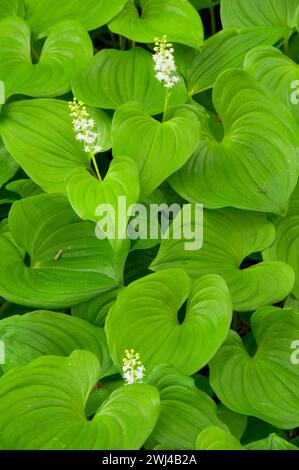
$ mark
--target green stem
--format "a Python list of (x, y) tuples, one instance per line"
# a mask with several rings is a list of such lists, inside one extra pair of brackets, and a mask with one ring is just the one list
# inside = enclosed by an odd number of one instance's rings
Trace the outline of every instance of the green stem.
[(103, 181), (102, 180), (97, 164), (95, 156), (92, 150), (90, 150), (90, 154), (96, 173), (97, 177), (99, 181)]
[(289, 41), (288, 37), (285, 37), (283, 46), (284, 54), (288, 56), (289, 56)]
[(162, 122), (166, 121), (165, 120), (165, 118), (168, 106), (169, 98), (169, 88), (166, 88), (165, 100), (164, 105), (163, 118)]
[(214, 6), (211, 1), (211, 5), (209, 9), (211, 20), (211, 27), (212, 35), (216, 34), (216, 20), (215, 15)]
[(11, 304), (11, 302), (7, 301), (6, 301), (1, 305), (0, 310), (0, 319), (9, 307)]
[(125, 50), (126, 48), (126, 38), (120, 35), (119, 36), (119, 44), (120, 50)]

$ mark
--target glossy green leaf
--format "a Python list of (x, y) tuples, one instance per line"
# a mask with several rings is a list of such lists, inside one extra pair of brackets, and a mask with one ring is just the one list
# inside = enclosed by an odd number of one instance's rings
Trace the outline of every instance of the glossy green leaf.
[(79, 304), (72, 307), (71, 312), (73, 316), (81, 318), (96, 326), (101, 327), (105, 326), (105, 321), (109, 310), (114, 303), (118, 294), (119, 288), (103, 293), (85, 302)]
[(243, 446), (239, 442), (235, 437), (228, 432), (215, 426), (207, 427), (201, 431), (196, 440), (196, 450), (202, 451), (205, 450), (244, 450)]
[(100, 364), (96, 356), (87, 351), (75, 351), (67, 358), (52, 356), (40, 357), (27, 366), (12, 370), (0, 379), (1, 398), (0, 409), (0, 444), (3, 449), (10, 450), (110, 450), (139, 449), (154, 427), (159, 414), (159, 394), (153, 386), (141, 384), (121, 387), (111, 394), (108, 400), (100, 408), (92, 420), (87, 420), (84, 409), (89, 393), (101, 374)]
[(273, 222), (276, 230), (276, 236), (270, 247), (263, 252), (263, 257), (266, 261), (279, 260), (288, 263), (293, 269), (296, 275), (295, 284), (292, 292), (299, 301), (299, 220), (299, 186), (298, 184), (291, 198), (289, 210), (285, 218), (279, 217), (275, 218)]
[(160, 394), (161, 405), (159, 418), (156, 426), (151, 435), (151, 439), (171, 449), (194, 449), (197, 435), (200, 431), (208, 426), (219, 426), (220, 428), (227, 429), (217, 416), (217, 409), (215, 404), (212, 399), (203, 392), (197, 389), (192, 379), (179, 372), (176, 369), (163, 365), (156, 367), (149, 376), (148, 383), (156, 386)]
[[(294, 271), (285, 263), (274, 261), (266, 261), (254, 264), (246, 268), (242, 268), (242, 261), (249, 255), (264, 249), (273, 243), (275, 236), (274, 226), (269, 222), (264, 215), (227, 208), (215, 211), (204, 210), (203, 221), (203, 247), (199, 250), (185, 250), (185, 240), (167, 239), (163, 240), (156, 258), (152, 263), (150, 267), (154, 272), (169, 268), (181, 267), (195, 282), (200, 276), (216, 273), (224, 278), (230, 290), (235, 310), (240, 311), (247, 311), (254, 310), (259, 307), (280, 301), (290, 293), (294, 284)], [(193, 220), (192, 230), (200, 232), (202, 229), (201, 222), (197, 223)]]
[(255, 77), (269, 91), (279, 100), (287, 106), (293, 113), (299, 124), (299, 95), (298, 91), (299, 85), (299, 67), (295, 62), (278, 50), (272, 47), (258, 47), (260, 48), (255, 48), (247, 54), (244, 64), (245, 69)]
[(247, 425), (247, 416), (237, 413), (226, 407), (221, 403), (219, 403), (217, 415), (222, 422), (226, 424), (232, 435), (237, 439), (241, 439), (246, 429)]
[(257, 349), (254, 355), (250, 356), (237, 333), (231, 331), (227, 338), (210, 363), (210, 382), (219, 399), (228, 407), (237, 412), (257, 417), (283, 429), (297, 427), (299, 423), (298, 395), (299, 391), (299, 366), (292, 362), (292, 344), (299, 336), (299, 314), (291, 309), (281, 309), (274, 307), (264, 307), (255, 312), (251, 320), (252, 332), (257, 345)]
[[(126, 208), (133, 204), (137, 203), (139, 195), (139, 178), (138, 169), (134, 161), (127, 157), (120, 157), (112, 162), (108, 172), (103, 181), (99, 181), (95, 178), (83, 168), (79, 168), (71, 173), (66, 181), (66, 192), (69, 200), (73, 208), (80, 218), (84, 220), (91, 220), (97, 223), (99, 219), (98, 207), (102, 204), (109, 204), (113, 211), (110, 215), (109, 220), (114, 232), (114, 239), (108, 239), (112, 246), (116, 250), (121, 246), (123, 241), (126, 237), (127, 224), (129, 217)], [(125, 208), (119, 207), (120, 203), (120, 197), (125, 204)]]
[(104, 25), (122, 10), (127, 0), (72, 0), (71, 2), (68, 0), (25, 0), (25, 5), (26, 19), (34, 32), (35, 36), (40, 38), (47, 35), (50, 28), (62, 20), (76, 20), (81, 22), (85, 29), (92, 30)]
[[(130, 284), (127, 288), (120, 292), (116, 301), (109, 312), (105, 327), (110, 354), (116, 366), (120, 369), (125, 349), (134, 349), (141, 354), (142, 360), (147, 371), (151, 370), (157, 365), (166, 363), (187, 374), (195, 373), (211, 359), (226, 337), (231, 322), (232, 308), (230, 296), (226, 285), (222, 278), (215, 275), (205, 276), (192, 286), (189, 278), (181, 269), (170, 269), (144, 277)], [(187, 300), (186, 311), (182, 319), (178, 313)]]
[[(111, 49), (106, 49), (102, 50), (91, 59), (86, 67), (83, 68), (73, 79), (73, 91), (77, 98), (89, 105), (106, 109), (115, 109), (119, 106), (128, 102), (133, 101), (140, 103), (143, 107), (144, 111), (152, 115), (158, 114), (162, 112), (164, 107), (165, 93), (165, 89), (161, 83), (155, 78), (152, 54), (142, 48), (138, 47), (126, 51), (122, 51)], [(174, 87), (170, 95), (169, 105), (172, 106), (187, 102), (188, 96), (184, 81), (181, 77), (180, 82)]]
[(93, 55), (93, 48), (90, 38), (82, 26), (77, 21), (64, 21), (51, 28), (49, 35), (42, 49), (40, 56), (36, 58), (37, 63), (32, 63), (31, 53), (33, 54), (31, 43), (31, 31), (27, 23), (22, 18), (10, 17), (0, 21), (0, 79), (4, 84), (6, 101), (12, 94), (22, 94), (37, 97), (53, 97), (62, 95), (71, 89), (71, 78), (76, 71), (86, 64), (87, 60)]
[(291, 112), (282, 104), (277, 101), (249, 74), (242, 70), (232, 69), (223, 73), (218, 77), (213, 93), (214, 105), (223, 123), (223, 138), (218, 139), (213, 133), (208, 118), (202, 113), (202, 139), (196, 151), (184, 167), (169, 180), (178, 193), (190, 202), (201, 202), (208, 208), (217, 208), (231, 206), (243, 209), (265, 212), (271, 212), (284, 215), (288, 206), (289, 199), (297, 181), (298, 126)]
[(129, 156), (136, 162), (140, 172), (141, 197), (145, 197), (155, 190), (165, 179), (181, 167), (190, 157), (198, 145), (200, 137), (200, 126), (197, 114), (190, 106), (186, 105), (175, 108), (168, 113), (166, 121), (160, 122), (151, 117), (143, 111), (142, 106), (136, 103), (129, 103), (119, 107), (114, 116), (112, 124), (112, 132), (113, 152), (114, 156), (125, 155)]
[(109, 23), (109, 29), (113, 32), (124, 36), (138, 42), (153, 43), (156, 37), (161, 37), (165, 34), (169, 41), (181, 43), (193, 47), (198, 48), (202, 45), (203, 39), (203, 28), (200, 16), (194, 7), (190, 4), (188, 0), (171, 0), (171, 2), (163, 0), (140, 0), (141, 10), (141, 15), (140, 15), (133, 1), (129, 0), (123, 10), (114, 20)]
[(196, 449), (201, 451), (208, 450), (298, 450), (297, 448), (274, 433), (267, 438), (259, 441), (253, 442), (245, 446), (242, 446), (237, 439), (227, 432), (217, 427), (207, 427), (198, 435), (196, 443)]
[(121, 283), (123, 264), (124, 260), (114, 255), (107, 240), (99, 240), (95, 235), (95, 224), (91, 222), (82, 222), (72, 210), (66, 198), (62, 196), (50, 194), (42, 194), (16, 202), (9, 213), (9, 226), (11, 231), (12, 239), (0, 235), (0, 255), (1, 259), (0, 274), (0, 295), (9, 300), (19, 304), (37, 307), (54, 308), (67, 307), (87, 300), (102, 292), (115, 288)]
[(19, 168), (19, 166), (17, 163), (11, 156), (8, 152), (1, 139), (0, 137), (0, 187), (16, 174)]
[(39, 194), (43, 192), (41, 188), (31, 180), (29, 179), (19, 179), (21, 180), (16, 180), (9, 183), (5, 186), (7, 190), (17, 193), (21, 198), (24, 198), (34, 196)]
[(3, 106), (0, 118), (0, 133), (7, 148), (11, 154), (33, 180), (47, 192), (65, 192), (65, 178), (75, 169), (85, 169), (90, 167), (90, 155), (84, 152), (82, 145), (76, 140), (67, 103), (59, 100), (41, 100), (19, 101)]
[(285, 28), (259, 27), (261, 28), (229, 29), (223, 30), (212, 36), (206, 40), (201, 51), (183, 48), (177, 52), (179, 63), (183, 70), (183, 74), (188, 86), (189, 94), (194, 95), (208, 89), (213, 88), (219, 74), (229, 68), (236, 67), (242, 67), (246, 53), (256, 46), (263, 45), (272, 45), (285, 35)]
[(256, 2), (256, 0), (234, 0), (233, 2), (230, 0), (221, 0), (221, 19), (224, 28), (231, 27), (265, 26), (269, 25), (278, 26), (283, 26), (293, 28), (295, 25), (296, 10), (298, 6), (297, 0), (261, 0), (260, 2)]
[(98, 358), (101, 364), (101, 377), (113, 374), (114, 370), (108, 351), (105, 334), (102, 329), (94, 327), (87, 322), (77, 318), (61, 313), (45, 311), (35, 311), (21, 316), (17, 315), (4, 319), (0, 321), (0, 338), (5, 344), (5, 362), (1, 367), (2, 371), (6, 372), (14, 367), (19, 367), (27, 364), (41, 355), (47, 355), (68, 356), (73, 351), (77, 349), (84, 349), (94, 353)]
[(21, 18), (24, 14), (24, 9), (23, 0), (1, 0), (0, 7), (0, 19), (11, 16), (21, 16)]

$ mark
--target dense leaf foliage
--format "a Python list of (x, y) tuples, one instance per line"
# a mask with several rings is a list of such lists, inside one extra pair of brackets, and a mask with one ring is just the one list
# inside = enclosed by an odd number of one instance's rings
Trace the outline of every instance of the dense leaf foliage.
[(299, 0), (0, 0), (0, 450), (296, 450), (299, 446), (299, 93)]

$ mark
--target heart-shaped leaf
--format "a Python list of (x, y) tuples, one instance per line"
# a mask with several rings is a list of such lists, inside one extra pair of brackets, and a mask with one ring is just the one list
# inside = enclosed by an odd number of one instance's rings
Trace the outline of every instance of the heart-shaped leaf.
[(255, 77), (266, 89), (271, 91), (276, 98), (286, 105), (293, 113), (299, 123), (298, 89), (299, 79), (299, 66), (292, 60), (277, 49), (273, 47), (257, 47), (248, 53), (245, 59), (244, 65), (245, 69)]
[(257, 2), (254, 0), (234, 0), (233, 2), (230, 0), (222, 0), (221, 5), (221, 19), (224, 28), (231, 27), (235, 27), (266, 26), (266, 25), (281, 26), (292, 28), (295, 26), (296, 11), (298, 6), (297, 0), (262, 0), (261, 2)]
[(222, 72), (229, 68), (242, 66), (246, 53), (256, 46), (263, 45), (272, 45), (285, 35), (285, 29), (279, 27), (275, 28), (259, 27), (261, 28), (229, 29), (223, 30), (212, 36), (206, 40), (201, 51), (183, 48), (177, 51), (178, 60), (180, 65), (183, 69), (183, 74), (188, 86), (189, 94), (194, 95), (213, 87), (218, 76)]
[[(7, 148), (11, 154), (33, 180), (47, 192), (65, 192), (65, 180), (72, 170), (80, 168), (86, 169), (90, 167), (89, 154), (85, 153), (81, 144), (76, 140), (67, 103), (59, 100), (46, 100), (40, 99), (15, 102), (4, 106), (0, 116), (0, 133)], [(93, 110), (92, 115), (97, 122), (99, 135), (103, 136), (103, 145), (107, 148), (109, 138), (107, 134), (107, 120), (103, 111)]]
[(265, 307), (256, 311), (251, 319), (252, 332), (257, 345), (256, 353), (250, 356), (237, 333), (231, 331), (227, 338), (210, 363), (210, 382), (217, 395), (226, 406), (239, 413), (255, 416), (276, 426), (283, 429), (293, 428), (299, 426), (299, 368), (291, 360), (293, 341), (299, 338), (299, 314), (289, 309), (279, 309), (275, 307)]
[(5, 345), (5, 362), (1, 367), (2, 371), (6, 372), (15, 367), (23, 366), (40, 356), (47, 355), (67, 356), (77, 349), (85, 349), (95, 354), (98, 358), (101, 364), (101, 374), (100, 378), (115, 373), (108, 351), (104, 330), (91, 325), (86, 321), (61, 313), (45, 311), (35, 311), (28, 314), (11, 316), (0, 321), (0, 337)]
[(172, 0), (169, 3), (164, 0), (140, 0), (141, 12), (140, 17), (136, 6), (133, 1), (129, 0), (120, 14), (113, 20), (109, 24), (109, 29), (113, 32), (124, 36), (132, 40), (139, 42), (153, 42), (156, 37), (167, 36), (168, 40), (184, 44), (193, 47), (198, 48), (202, 45), (203, 39), (203, 28), (200, 16), (194, 7), (190, 4), (188, 0)]
[(88, 30), (92, 30), (104, 25), (122, 10), (127, 0), (72, 0), (71, 2), (68, 0), (25, 0), (25, 17), (32, 29), (36, 37), (40, 38), (46, 36), (52, 26), (63, 20), (77, 20)]
[(92, 420), (87, 420), (84, 409), (89, 394), (102, 372), (98, 359), (90, 351), (75, 351), (67, 358), (48, 356), (38, 358), (28, 365), (11, 371), (0, 379), (1, 398), (0, 405), (0, 445), (3, 450), (110, 450), (139, 449), (156, 424), (159, 411), (159, 393), (153, 386), (140, 384), (120, 387), (110, 395), (109, 399), (102, 405)]
[(12, 94), (22, 94), (37, 97), (53, 97), (61, 95), (70, 90), (72, 76), (79, 68), (84, 66), (89, 58), (93, 56), (93, 48), (90, 38), (81, 24), (75, 21), (63, 21), (51, 29), (36, 64), (32, 64), (31, 53), (31, 31), (26, 21), (17, 17), (10, 17), (0, 21), (0, 80), (4, 83), (6, 101)]
[[(114, 232), (115, 237), (109, 240), (113, 248), (116, 250), (122, 246), (123, 242), (126, 238), (127, 223), (129, 218), (126, 208), (138, 201), (139, 193), (139, 176), (137, 167), (134, 161), (127, 157), (120, 157), (116, 160), (113, 160), (111, 164), (108, 172), (103, 181), (98, 181), (85, 170), (82, 168), (75, 169), (66, 180), (66, 190), (68, 198), (73, 208), (80, 218), (84, 220), (91, 220), (98, 223), (100, 214), (97, 212), (101, 204), (110, 205), (113, 209), (113, 214), (108, 214), (110, 227)], [(123, 214), (123, 207), (119, 208), (120, 197), (126, 205)]]
[(0, 295), (9, 300), (19, 304), (37, 307), (54, 308), (67, 307), (87, 300), (102, 292), (115, 288), (121, 283), (124, 260), (119, 256), (114, 255), (108, 241), (98, 239), (95, 234), (95, 224), (91, 222), (82, 222), (72, 210), (67, 199), (62, 196), (51, 194), (42, 194), (16, 202), (9, 213), (9, 224), (12, 239), (4, 235), (0, 235), (0, 254), (1, 258), (0, 275)]
[(190, 157), (198, 145), (200, 137), (200, 124), (195, 110), (188, 105), (175, 108), (168, 113), (167, 120), (161, 123), (144, 112), (141, 105), (134, 103), (129, 103), (119, 107), (114, 116), (112, 124), (112, 139), (114, 156), (125, 155), (129, 156), (136, 162), (140, 172), (140, 180), (141, 198), (150, 194), (169, 176), (181, 167)]
[[(265, 215), (231, 209), (230, 208), (214, 211), (204, 210), (203, 221), (203, 228), (201, 221), (197, 222), (193, 221), (192, 231), (199, 232), (203, 229), (203, 247), (199, 250), (185, 250), (185, 240), (171, 239), (163, 239), (158, 253), (150, 268), (155, 271), (171, 268), (182, 267), (194, 281), (203, 275), (216, 273), (224, 278), (230, 290), (235, 310), (240, 311), (254, 310), (260, 306), (267, 305), (283, 300), (292, 289), (294, 282), (294, 272), (288, 264), (276, 261), (266, 261), (243, 268), (242, 263), (245, 258), (270, 246), (275, 237), (274, 226), (267, 220)], [(183, 216), (180, 221), (183, 223)]]
[(218, 142), (211, 129), (208, 119), (203, 114), (202, 121), (203, 133), (201, 141), (195, 153), (185, 166), (170, 179), (171, 184), (178, 193), (190, 202), (200, 202), (210, 209), (228, 206), (264, 212), (271, 212), (284, 215), (287, 209), (290, 196), (297, 182), (297, 164), (298, 126), (292, 114), (284, 105), (273, 99), (273, 95), (268, 92), (249, 74), (242, 70), (232, 69), (221, 74), (216, 82), (213, 94), (214, 105), (223, 122), (224, 136)]
[[(232, 308), (230, 296), (226, 285), (222, 278), (216, 275), (205, 276), (191, 287), (190, 279), (181, 269), (170, 269), (144, 277), (134, 282), (120, 292), (116, 301), (109, 312), (106, 322), (106, 331), (109, 349), (113, 362), (121, 369), (124, 350), (132, 348), (140, 353), (146, 370), (150, 371), (157, 365), (166, 363), (187, 374), (192, 374), (208, 363), (226, 337), (232, 319)], [(186, 308), (184, 313), (184, 305), (187, 300)], [(182, 306), (181, 315), (178, 313)]]
[(276, 231), (276, 236), (270, 247), (263, 252), (263, 257), (266, 261), (275, 260), (286, 262), (292, 267), (296, 275), (294, 288), (292, 292), (299, 301), (299, 223), (299, 186), (298, 184), (291, 198), (289, 210), (285, 218), (280, 217), (276, 217), (273, 221)]
[[(73, 79), (73, 91), (76, 97), (88, 105), (108, 109), (115, 109), (122, 104), (132, 101), (142, 104), (144, 111), (152, 115), (158, 114), (162, 112), (164, 107), (165, 93), (165, 88), (157, 80), (154, 75), (153, 62), (152, 54), (142, 48), (137, 47), (126, 51), (107, 49), (102, 50), (92, 58), (87, 66), (83, 68)], [(177, 85), (173, 88), (169, 101), (170, 106), (187, 102), (188, 96), (184, 81), (181, 79)]]
[(159, 390), (161, 403), (160, 408), (160, 414), (157, 424), (150, 437), (150, 440), (167, 446), (171, 449), (194, 449), (196, 437), (200, 431), (208, 426), (219, 426), (219, 428), (227, 429), (217, 416), (217, 409), (213, 400), (195, 386), (193, 379), (186, 376), (175, 369), (164, 365), (156, 367), (149, 376), (148, 383), (154, 385)]

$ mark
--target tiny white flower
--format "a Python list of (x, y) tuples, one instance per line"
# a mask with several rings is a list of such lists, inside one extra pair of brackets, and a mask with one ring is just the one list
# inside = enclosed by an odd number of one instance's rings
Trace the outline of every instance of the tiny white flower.
[(155, 47), (154, 49), (155, 53), (153, 56), (154, 65), (154, 69), (156, 73), (155, 76), (157, 80), (163, 83), (164, 87), (171, 88), (179, 81), (179, 77), (175, 74), (176, 70), (176, 67), (173, 54), (174, 50), (171, 43), (168, 43), (165, 34), (162, 39), (155, 39)]
[(140, 357), (139, 353), (135, 353), (134, 349), (125, 351), (125, 357), (123, 360), (123, 369), (122, 367), (123, 376), (126, 385), (130, 385), (136, 383), (143, 383), (143, 379), (145, 374), (145, 369), (141, 361), (140, 362)]

